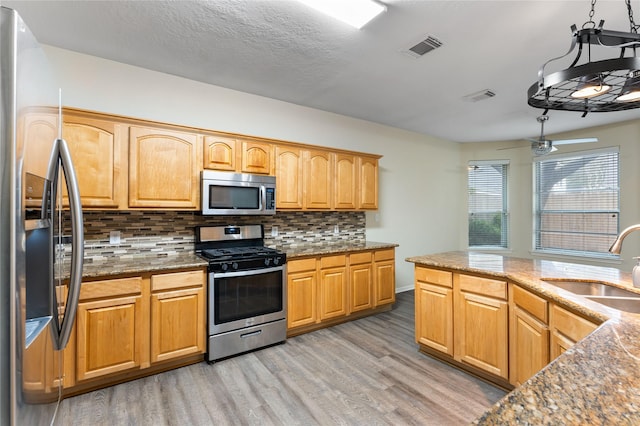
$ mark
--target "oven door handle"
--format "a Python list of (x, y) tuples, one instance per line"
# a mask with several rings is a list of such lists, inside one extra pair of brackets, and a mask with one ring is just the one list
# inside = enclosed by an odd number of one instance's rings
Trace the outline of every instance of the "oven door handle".
[(213, 278), (222, 278), (233, 277), (246, 276), (259, 275), (273, 272), (284, 271), (285, 265), (280, 265), (282, 266), (268, 268), (264, 268), (252, 270), (242, 271), (227, 272), (219, 273), (213, 273)]

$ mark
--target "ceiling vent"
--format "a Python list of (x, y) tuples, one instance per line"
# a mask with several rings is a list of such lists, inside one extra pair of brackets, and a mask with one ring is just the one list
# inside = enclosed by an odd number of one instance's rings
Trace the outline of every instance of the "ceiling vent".
[(468, 102), (476, 102), (494, 97), (496, 94), (492, 91), (488, 89), (486, 89), (464, 96), (462, 99)]
[(432, 36), (427, 36), (425, 39), (417, 43), (408, 49), (402, 52), (414, 58), (418, 58), (435, 49), (442, 46), (442, 42), (436, 38)]

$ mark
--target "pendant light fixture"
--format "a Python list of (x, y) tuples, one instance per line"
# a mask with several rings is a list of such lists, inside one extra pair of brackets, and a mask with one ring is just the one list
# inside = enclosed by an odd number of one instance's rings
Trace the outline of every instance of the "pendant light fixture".
[[(594, 19), (596, 0), (591, 0), (591, 7), (588, 20), (579, 31), (575, 25), (571, 25), (572, 37), (569, 51), (564, 55), (545, 62), (539, 69), (538, 80), (528, 90), (528, 104), (533, 107), (549, 110), (561, 110), (582, 112), (584, 117), (588, 112), (608, 112), (640, 108), (640, 57), (636, 55), (636, 48), (640, 48), (640, 36), (637, 31), (639, 26), (635, 24), (630, 0), (625, 0), (630, 28), (629, 32), (612, 31), (603, 29), (604, 19), (596, 26)], [(550, 63), (569, 56), (577, 46), (577, 54), (567, 69), (545, 75), (545, 67)], [(615, 55), (609, 60), (591, 61), (591, 48), (598, 49), (606, 49), (613, 50)]]

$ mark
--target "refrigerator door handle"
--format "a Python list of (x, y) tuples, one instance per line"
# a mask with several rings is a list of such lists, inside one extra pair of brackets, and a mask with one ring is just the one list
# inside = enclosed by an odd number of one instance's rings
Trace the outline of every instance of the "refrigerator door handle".
[[(79, 189), (68, 146), (64, 139), (55, 139), (54, 156), (59, 158), (60, 162), (56, 161), (57, 164), (61, 165), (64, 172), (69, 200), (72, 231), (72, 252), (69, 287), (67, 300), (65, 306), (65, 311), (58, 335), (55, 344), (57, 350), (61, 350), (65, 348), (69, 340), (77, 312), (77, 308), (82, 280), (84, 249), (83, 218)], [(51, 191), (55, 194), (55, 190)]]

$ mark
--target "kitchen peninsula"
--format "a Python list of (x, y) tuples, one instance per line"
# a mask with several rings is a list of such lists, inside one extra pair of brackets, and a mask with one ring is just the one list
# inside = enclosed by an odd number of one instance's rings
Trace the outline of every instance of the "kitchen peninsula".
[[(477, 307), (489, 303), (490, 299), (499, 299), (492, 312), (510, 316), (494, 324), (504, 324), (507, 341), (487, 343), (505, 354), (508, 373), (500, 378), (499, 369), (490, 372), (496, 382), (504, 386), (506, 379), (515, 389), (474, 422), (481, 425), (521, 424), (639, 424), (640, 418), (640, 316), (610, 308), (550, 284), (554, 280), (606, 283), (633, 291), (629, 274), (613, 268), (592, 266), (545, 260), (525, 259), (471, 252), (449, 252), (407, 258), (416, 268), (416, 338), (423, 352), (434, 353), (427, 345), (439, 336), (420, 329), (420, 299), (426, 304), (434, 293), (452, 305), (449, 311), (430, 308), (429, 313), (433, 315), (443, 312), (452, 320), (451, 333), (459, 332), (460, 310), (465, 293), (475, 293), (468, 305), (475, 304), (467, 313), (476, 314), (474, 321), (483, 320)], [(550, 318), (547, 322), (535, 320), (542, 325), (533, 335), (543, 336), (541, 349), (525, 339), (530, 352), (521, 357), (527, 360), (546, 353), (551, 362), (530, 378), (519, 383), (517, 369), (527, 365), (517, 358), (517, 345), (523, 343), (515, 336), (521, 336), (520, 319), (537, 317), (531, 313), (539, 312), (539, 317)], [(557, 339), (565, 336), (554, 327), (554, 314), (557, 322), (571, 318), (580, 325), (593, 324), (594, 331), (573, 345)], [(474, 373), (481, 370), (467, 354), (460, 354), (460, 345), (464, 350), (465, 338), (457, 335), (452, 341), (451, 364), (469, 365)], [(557, 355), (554, 360), (554, 345), (562, 348)], [(518, 299), (532, 301), (537, 303), (518, 303)], [(551, 357), (543, 348), (550, 346)], [(479, 289), (471, 288), (474, 279)], [(484, 295), (488, 288), (493, 297)], [(520, 298), (525, 293), (529, 299)], [(500, 348), (500, 343), (509, 346)]]

